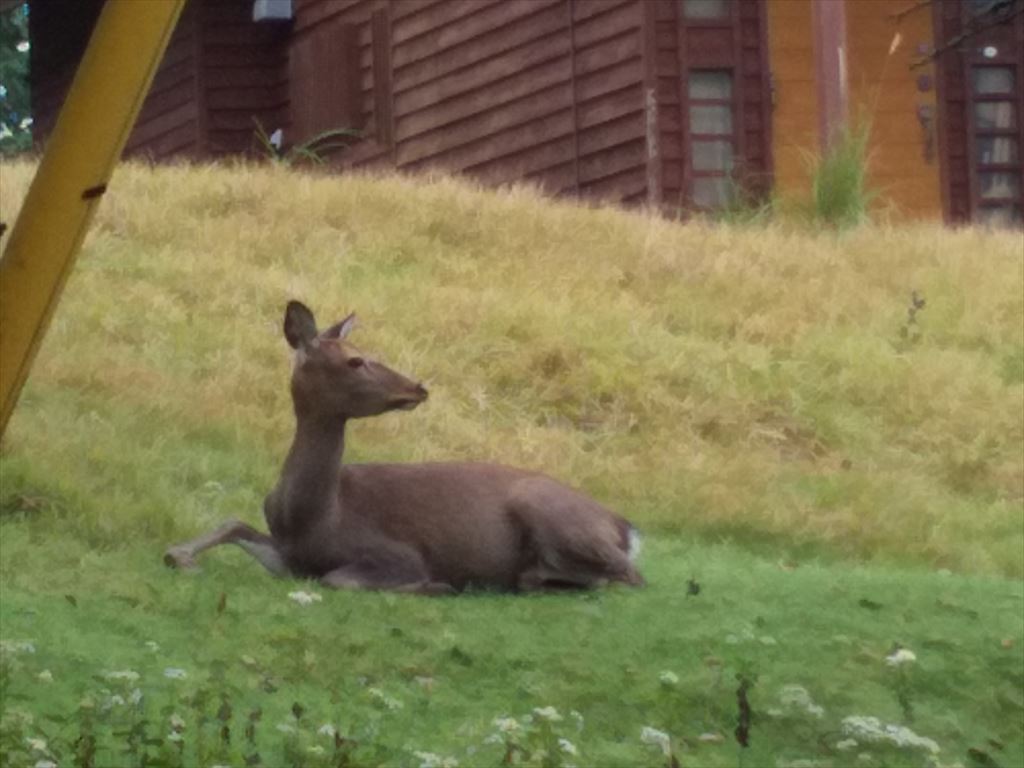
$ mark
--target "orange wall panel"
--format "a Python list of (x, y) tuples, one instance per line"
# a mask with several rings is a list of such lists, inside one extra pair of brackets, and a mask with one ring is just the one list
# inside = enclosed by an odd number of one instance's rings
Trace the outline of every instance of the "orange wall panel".
[(803, 193), (809, 188), (806, 155), (818, 149), (817, 108), (817, 96), (815, 87), (811, 0), (768, 0), (768, 34), (769, 56), (773, 79), (773, 155), (776, 191), (785, 196)]
[[(847, 29), (849, 106), (851, 116), (864, 115), (872, 125), (869, 180), (880, 191), (879, 204), (889, 204), (898, 217), (940, 219), (942, 215), (937, 136), (933, 118), (931, 137), (919, 120), (919, 109), (930, 109), (935, 116), (934, 67), (930, 65), (911, 70), (909, 65), (922, 56), (921, 51), (933, 42), (931, 7), (924, 6), (896, 19), (896, 14), (913, 6), (912, 0), (889, 2), (847, 0), (845, 4)], [(890, 45), (898, 32), (901, 39), (898, 48), (890, 55)], [(930, 88), (919, 90), (918, 81), (922, 76), (930, 81)]]

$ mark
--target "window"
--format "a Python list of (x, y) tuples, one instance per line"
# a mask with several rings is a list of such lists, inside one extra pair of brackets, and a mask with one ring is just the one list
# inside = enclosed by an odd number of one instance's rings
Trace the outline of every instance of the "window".
[(692, 201), (698, 206), (704, 208), (718, 208), (728, 203), (731, 195), (735, 148), (733, 110), (733, 81), (731, 72), (727, 70), (691, 70), (688, 84), (690, 144), (692, 179)]
[(1015, 67), (1004, 65), (975, 65), (971, 69), (973, 124), (973, 155), (975, 175), (977, 218), (983, 222), (999, 225), (1021, 224), (1021, 168), (1019, 138), (1019, 104), (1015, 96), (1018, 74)]
[(729, 16), (729, 0), (682, 0), (683, 12), (685, 17), (690, 20), (708, 20), (727, 19)]

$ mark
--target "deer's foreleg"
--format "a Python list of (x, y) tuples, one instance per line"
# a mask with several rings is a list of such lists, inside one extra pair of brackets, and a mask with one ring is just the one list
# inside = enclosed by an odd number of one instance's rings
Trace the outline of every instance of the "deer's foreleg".
[(206, 550), (223, 544), (232, 543), (243, 549), (274, 575), (281, 576), (289, 575), (289, 571), (272, 537), (258, 531), (247, 524), (237, 520), (231, 520), (209, 533), (192, 540), (173, 546), (166, 551), (163, 562), (172, 568), (193, 569), (198, 567), (195, 559), (197, 555)]

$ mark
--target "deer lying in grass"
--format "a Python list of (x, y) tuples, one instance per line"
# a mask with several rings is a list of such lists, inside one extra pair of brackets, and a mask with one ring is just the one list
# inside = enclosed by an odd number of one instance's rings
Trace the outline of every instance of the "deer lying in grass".
[(509, 467), (483, 463), (445, 463), (341, 465), (347, 420), (414, 408), (428, 398), (425, 388), (362, 354), (346, 340), (354, 325), (354, 315), (319, 333), (312, 312), (300, 302), (289, 302), (284, 319), (284, 335), (296, 354), (290, 386), (298, 428), (277, 484), (265, 500), (264, 510), (269, 536), (240, 521), (230, 521), (211, 533), (168, 549), (164, 562), (174, 567), (195, 568), (195, 557), (204, 550), (230, 542), (240, 546), (274, 574), (319, 579), (323, 585), (339, 588), (381, 589), (428, 594), (452, 593), (471, 585), (506, 590), (536, 590), (551, 587), (597, 587), (613, 581), (637, 586), (644, 582), (631, 561), (639, 540), (631, 524), (592, 500), (543, 475)]

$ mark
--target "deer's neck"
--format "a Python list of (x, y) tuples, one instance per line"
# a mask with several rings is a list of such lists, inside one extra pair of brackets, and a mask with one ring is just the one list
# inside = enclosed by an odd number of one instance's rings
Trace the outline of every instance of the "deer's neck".
[(297, 413), (296, 434), (286, 459), (282, 473), (282, 482), (289, 522), (293, 525), (337, 511), (340, 507), (339, 497), (341, 465), (344, 446), (345, 419), (329, 419)]

